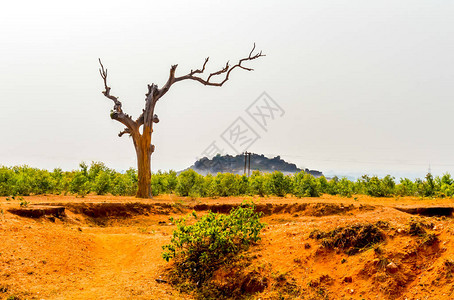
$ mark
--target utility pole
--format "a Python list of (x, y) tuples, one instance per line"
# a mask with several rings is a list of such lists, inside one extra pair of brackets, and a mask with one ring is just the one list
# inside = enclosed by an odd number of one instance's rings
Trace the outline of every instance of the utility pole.
[[(246, 152), (248, 151), (244, 152), (245, 163), (244, 166), (244, 175), (248, 174), (246, 175), (249, 177), (250, 177), (251, 169), (250, 164), (251, 166), (251, 161), (250, 163), (251, 157), (251, 152)], [(248, 171), (246, 172), (246, 167)]]
[(251, 163), (251, 152), (248, 152), (248, 177), (250, 177), (251, 169), (250, 167)]
[(244, 165), (244, 176), (246, 174), (247, 160), (247, 152), (244, 152), (244, 160), (245, 158)]

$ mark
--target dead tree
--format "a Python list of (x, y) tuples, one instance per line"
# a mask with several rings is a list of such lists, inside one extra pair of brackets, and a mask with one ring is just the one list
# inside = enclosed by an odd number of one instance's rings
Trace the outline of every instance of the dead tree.
[[(159, 118), (154, 112), (155, 106), (159, 99), (166, 94), (174, 83), (185, 80), (195, 80), (206, 86), (215, 86), (220, 87), (228, 80), (232, 71), (237, 68), (252, 71), (253, 69), (243, 66), (244, 62), (253, 60), (258, 58), (264, 56), (261, 51), (254, 54), (255, 45), (247, 57), (240, 59), (233, 67), (228, 61), (223, 68), (215, 72), (211, 73), (204, 79), (201, 77), (205, 71), (209, 58), (206, 58), (201, 69), (192, 70), (184, 76), (176, 77), (175, 72), (178, 65), (171, 65), (169, 77), (165, 85), (161, 88), (154, 84), (148, 85), (148, 89), (145, 100), (145, 107), (141, 115), (135, 120), (123, 111), (122, 104), (116, 96), (111, 95), (111, 89), (107, 84), (107, 70), (99, 58), (100, 67), (99, 71), (103, 80), (105, 89), (102, 93), (108, 98), (114, 102), (114, 106), (110, 115), (112, 119), (116, 120), (124, 125), (125, 129), (118, 134), (121, 138), (124, 134), (128, 134), (132, 137), (137, 156), (138, 174), (138, 189), (136, 197), (143, 198), (151, 198), (152, 196), (150, 181), (151, 181), (151, 156), (155, 149), (154, 145), (150, 144), (153, 131), (153, 123), (159, 123)], [(139, 130), (142, 125), (142, 131)]]

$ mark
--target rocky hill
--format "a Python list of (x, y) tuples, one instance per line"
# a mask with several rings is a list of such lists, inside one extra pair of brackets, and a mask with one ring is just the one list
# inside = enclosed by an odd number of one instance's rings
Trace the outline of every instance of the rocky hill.
[[(244, 154), (234, 156), (228, 155), (218, 155), (210, 159), (205, 157), (198, 160), (190, 167), (187, 169), (192, 169), (198, 173), (204, 175), (209, 174), (226, 173), (243, 174), (245, 162)], [(258, 170), (262, 172), (269, 172), (280, 171), (285, 174), (296, 173), (303, 170), (307, 173), (311, 174), (316, 177), (323, 176), (322, 172), (316, 170), (302, 169), (298, 168), (295, 164), (286, 162), (278, 156), (271, 158), (265, 157), (262, 153), (262, 155), (252, 153), (250, 165), (251, 171)]]

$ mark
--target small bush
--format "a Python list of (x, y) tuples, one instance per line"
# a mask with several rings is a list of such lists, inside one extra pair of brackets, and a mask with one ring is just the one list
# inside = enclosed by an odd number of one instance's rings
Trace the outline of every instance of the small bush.
[(293, 177), (293, 194), (298, 197), (319, 197), (321, 193), (321, 187), (319, 182), (313, 176), (302, 171), (297, 174)]
[(407, 178), (401, 178), (400, 181), (400, 185), (399, 183), (396, 187), (396, 195), (403, 196), (412, 196), (416, 194), (417, 192), (417, 186), (414, 182)]
[(281, 172), (276, 171), (271, 174), (267, 174), (267, 184), (269, 185), (269, 189), (273, 195), (281, 197), (285, 197), (288, 194), (292, 192), (292, 184), (291, 180), (289, 176), (286, 176)]
[(266, 182), (265, 176), (259, 171), (253, 171), (253, 172), (249, 180), (250, 189), (250, 193), (253, 195), (258, 195), (262, 197), (263, 197), (269, 194), (269, 190), (267, 185)]
[(388, 175), (381, 179), (376, 176), (369, 177), (368, 175), (363, 175), (360, 180), (360, 184), (362, 185), (362, 189), (369, 195), (375, 197), (387, 197), (393, 195), (395, 191), (395, 185), (394, 178)]
[(354, 186), (353, 182), (350, 181), (346, 178), (344, 177), (338, 182), (337, 187), (337, 193), (341, 196), (351, 198), (354, 191)]
[(178, 177), (178, 182), (176, 186), (176, 193), (181, 196), (199, 196), (204, 192), (200, 190), (203, 185), (203, 176), (200, 175), (193, 170), (189, 169), (180, 173)]
[(11, 168), (4, 167), (0, 167), (0, 196), (8, 196), (13, 194), (14, 184), (13, 182), (15, 174), (13, 170), (11, 170)]
[(83, 197), (89, 193), (90, 191), (90, 183), (88, 178), (83, 171), (79, 171), (77, 172), (76, 172), (70, 183), (70, 191), (73, 193)]
[(127, 170), (125, 174), (115, 173), (112, 182), (111, 189), (111, 193), (114, 195), (131, 196), (136, 194), (137, 190), (137, 185), (138, 179), (136, 170), (131, 168)]
[(225, 197), (237, 195), (239, 194), (239, 180), (236, 179), (236, 176), (239, 176), (231, 173), (218, 173), (214, 178), (215, 187), (217, 197), (218, 196)]
[(317, 179), (319, 183), (320, 189), (321, 194), (322, 193), (329, 193), (329, 183), (326, 178), (325, 176), (322, 176), (318, 178)]
[(237, 208), (232, 209), (228, 215), (224, 215), (211, 212), (199, 219), (195, 213), (191, 214), (196, 218), (197, 222), (191, 225), (187, 223), (188, 217), (171, 221), (176, 223), (177, 229), (173, 232), (173, 236), (170, 244), (163, 246), (164, 251), (162, 254), (163, 258), (167, 261), (174, 258), (177, 270), (180, 275), (195, 281), (203, 281), (211, 276), (212, 272), (218, 268), (221, 264), (232, 260), (237, 253), (248, 248), (251, 244), (256, 242), (260, 239), (259, 234), (261, 230), (265, 225), (259, 221), (260, 215), (254, 211), (254, 206), (250, 205), (245, 205)]
[(99, 171), (95, 177), (94, 176), (94, 181), (92, 185), (92, 189), (95, 193), (99, 195), (103, 195), (107, 193), (111, 190), (111, 177), (110, 172), (102, 170), (104, 171)]

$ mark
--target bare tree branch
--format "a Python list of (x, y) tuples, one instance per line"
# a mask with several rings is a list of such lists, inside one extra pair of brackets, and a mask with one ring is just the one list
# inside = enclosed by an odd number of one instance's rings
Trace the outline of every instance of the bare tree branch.
[(133, 131), (139, 127), (137, 125), (128, 114), (121, 113), (113, 111), (110, 115), (111, 118), (118, 121), (124, 125), (132, 131)]
[(118, 99), (118, 97), (116, 97), (110, 94), (110, 92), (111, 88), (107, 85), (107, 68), (104, 68), (103, 63), (102, 65), (101, 59), (98, 59), (101, 67), (99, 70), (101, 76), (103, 80), (105, 89), (102, 93), (104, 94), (104, 96), (110, 99), (114, 102), (114, 106), (113, 110), (110, 115), (112, 119), (119, 121), (131, 130), (133, 130), (138, 127), (137, 126), (136, 124), (128, 114), (123, 113), (122, 108), (122, 104)]
[(121, 137), (125, 134), (131, 134), (131, 132), (129, 128), (126, 128), (117, 135), (120, 137)]
[[(159, 91), (159, 92), (156, 102), (160, 98), (165, 94), (167, 93), (171, 86), (174, 82), (175, 78), (175, 71), (178, 65), (177, 64), (171, 66), (170, 72), (168, 80), (164, 86)], [(203, 65), (205, 66), (206, 63)], [(195, 70), (198, 71), (200, 70)], [(192, 70), (191, 72), (193, 72)]]
[[(265, 56), (261, 51), (254, 54), (255, 46), (255, 42), (251, 51), (248, 56), (239, 60), (238, 63), (232, 66), (227, 62), (224, 68), (218, 71), (211, 73), (206, 80), (193, 74), (201, 74), (204, 72), (206, 65), (208, 61), (208, 58), (206, 59), (202, 69), (198, 69), (194, 71), (191, 70), (189, 74), (179, 77), (172, 77), (172, 72), (167, 83), (171, 82), (171, 84), (180, 81), (188, 79), (195, 80), (205, 85), (212, 86), (222, 86), (229, 78), (230, 74), (234, 69), (239, 68), (249, 71), (253, 71), (253, 68), (248, 68), (242, 65), (245, 61), (250, 61), (256, 59), (260, 57)], [(225, 73), (225, 77), (219, 81), (215, 82), (209, 81), (214, 78)], [(173, 69), (173, 76), (175, 71)]]
[(99, 70), (101, 76), (104, 82), (105, 90), (102, 92), (105, 96), (113, 101), (115, 105), (114, 106), (114, 110), (118, 112), (122, 112), (122, 105), (120, 101), (117, 99), (119, 98), (111, 95), (110, 96), (110, 92), (111, 88), (107, 85), (107, 69), (105, 69), (102, 63), (100, 58), (98, 59), (101, 67)]
[(138, 127), (141, 127), (139, 126), (143, 125), (144, 121), (144, 117), (145, 111), (143, 108), (142, 113), (139, 117), (135, 122), (136, 122)]
[(199, 69), (193, 70), (195, 71), (191, 70), (190, 75), (193, 75), (198, 73), (202, 74), (204, 72), (207, 62), (208, 64), (209, 58), (208, 56), (205, 60), (205, 61), (201, 70)]

